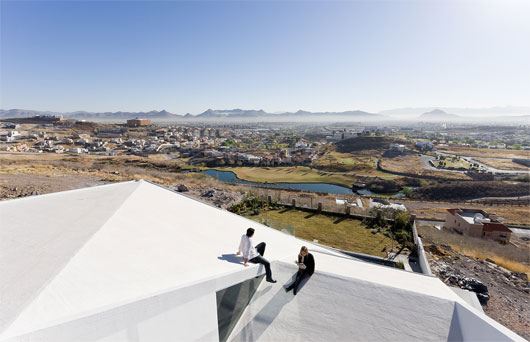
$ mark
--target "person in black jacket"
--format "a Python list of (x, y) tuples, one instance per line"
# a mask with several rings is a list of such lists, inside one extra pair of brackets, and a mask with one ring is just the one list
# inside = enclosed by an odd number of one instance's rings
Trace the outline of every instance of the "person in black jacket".
[(297, 293), (298, 287), (301, 281), (305, 278), (311, 276), (314, 272), (315, 264), (313, 256), (308, 250), (307, 246), (302, 246), (300, 252), (298, 256), (298, 263), (299, 269), (296, 275), (296, 280), (284, 290), (288, 291), (293, 290), (293, 294), (296, 295)]

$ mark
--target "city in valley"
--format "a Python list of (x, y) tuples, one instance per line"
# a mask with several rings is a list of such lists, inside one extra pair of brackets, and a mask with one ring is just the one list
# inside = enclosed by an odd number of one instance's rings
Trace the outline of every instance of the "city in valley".
[(0, 342), (28, 341), (61, 342), (217, 341), (221, 342), (346, 341), (530, 341), (530, 19), (530, 1), (513, 0), (405, 1), (0, 1)]
[[(3, 200), (128, 180), (145, 179), (296, 236), (408, 270), (421, 272), (415, 233), (423, 239), (422, 251), (428, 258), (432, 272), (449, 285), (470, 288), (466, 280), (472, 278), (487, 286), (487, 291), (477, 294), (487, 313), (513, 329), (526, 329), (528, 288), (530, 233), (529, 202), (530, 144), (529, 127), (523, 123), (503, 124), (441, 121), (349, 122), (238, 122), (222, 119), (170, 122), (140, 118), (118, 119), (113, 122), (70, 118), (57, 115), (2, 117), (0, 135), (0, 191)], [(522, 307), (520, 311), (513, 311), (507, 303)]]

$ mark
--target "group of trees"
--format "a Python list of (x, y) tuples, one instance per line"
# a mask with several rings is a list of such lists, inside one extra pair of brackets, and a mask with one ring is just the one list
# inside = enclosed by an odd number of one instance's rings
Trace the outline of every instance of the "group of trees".
[(412, 227), (413, 223), (410, 214), (406, 211), (391, 209), (393, 208), (371, 208), (370, 213), (371, 219), (366, 220), (367, 227), (378, 229), (380, 232), (396, 241), (401, 246), (410, 250), (413, 255), (416, 253), (416, 248), (412, 236)]

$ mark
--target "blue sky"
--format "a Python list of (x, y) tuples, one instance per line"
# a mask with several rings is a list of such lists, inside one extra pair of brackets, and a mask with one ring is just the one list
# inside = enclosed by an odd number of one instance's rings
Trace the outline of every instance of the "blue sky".
[(530, 2), (525, 0), (473, 1), (421, 1), (281, 2), (214, 2), (94, 1), (38, 2), (1, 1), (1, 44), (0, 107), (60, 111), (141, 111), (165, 109), (178, 114), (203, 112), (206, 108), (224, 109), (232, 108), (263, 109), (270, 112), (303, 110), (320, 111), (338, 111), (356, 109), (374, 111), (402, 107), (438, 106), (481, 107), (530, 104)]

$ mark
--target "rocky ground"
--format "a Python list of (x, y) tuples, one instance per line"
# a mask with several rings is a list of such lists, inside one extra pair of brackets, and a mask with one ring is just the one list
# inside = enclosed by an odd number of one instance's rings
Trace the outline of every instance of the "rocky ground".
[(40, 175), (8, 174), (0, 174), (0, 200), (10, 199), (56, 192), (81, 188), (97, 185), (104, 184), (98, 177), (66, 175), (59, 177), (51, 177)]
[(432, 272), (448, 285), (475, 291), (479, 293), (478, 297), (483, 304), (484, 313), (528, 340), (530, 340), (530, 285), (527, 274), (523, 273), (512, 272), (499, 266), (492, 262), (470, 258), (455, 251), (446, 245), (426, 245), (425, 248)]
[(239, 192), (235, 192), (228, 190), (218, 188), (202, 187), (198, 187), (190, 188), (185, 185), (181, 184), (175, 187), (172, 187), (173, 190), (178, 191), (197, 199), (211, 204), (220, 208), (227, 209), (234, 204), (241, 202), (244, 198), (245, 194)]
[[(60, 177), (51, 177), (40, 175), (8, 174), (0, 174), (0, 200), (4, 200), (37, 195), (81, 188), (109, 183), (96, 176), (92, 177), (83, 175), (64, 175)], [(182, 184), (177, 186), (169, 186), (170, 189), (181, 192), (189, 196), (211, 204), (220, 208), (227, 209), (232, 205), (243, 200), (245, 195), (239, 192), (234, 192), (229, 190), (205, 186), (191, 187)]]

